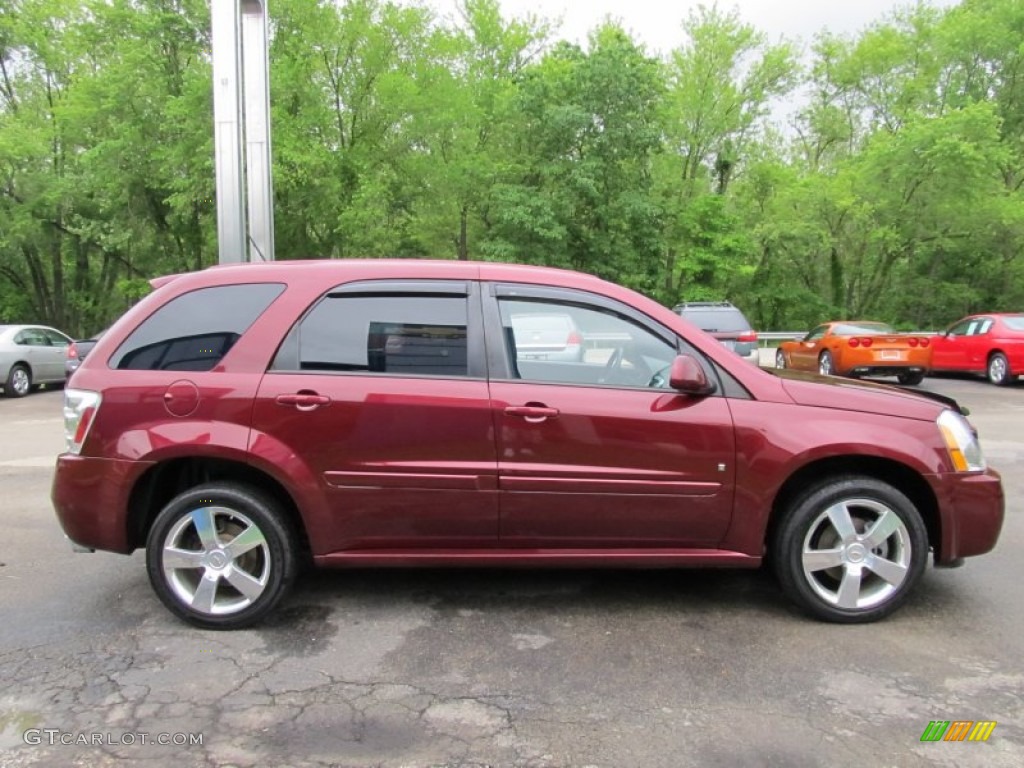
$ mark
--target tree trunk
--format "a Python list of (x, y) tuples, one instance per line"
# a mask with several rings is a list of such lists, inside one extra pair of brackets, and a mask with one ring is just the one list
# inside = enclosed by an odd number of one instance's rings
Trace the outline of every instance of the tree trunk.
[(468, 238), (468, 205), (463, 204), (460, 213), (460, 230), (457, 245), (457, 259), (465, 261), (469, 259)]

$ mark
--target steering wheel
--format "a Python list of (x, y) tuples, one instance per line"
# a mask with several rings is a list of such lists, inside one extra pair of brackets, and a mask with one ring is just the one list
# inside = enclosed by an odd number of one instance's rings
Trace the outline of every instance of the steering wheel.
[(666, 366), (655, 372), (647, 384), (648, 388), (655, 388), (662, 389), (668, 387), (668, 377), (671, 366)]
[(609, 357), (604, 367), (602, 375), (599, 380), (599, 383), (608, 383), (618, 371), (621, 365), (624, 355), (622, 347), (616, 347)]

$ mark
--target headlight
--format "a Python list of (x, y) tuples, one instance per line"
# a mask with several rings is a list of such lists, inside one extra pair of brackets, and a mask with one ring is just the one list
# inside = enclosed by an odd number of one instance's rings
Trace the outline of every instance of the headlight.
[(942, 435), (949, 455), (955, 469), (960, 472), (985, 470), (987, 466), (979, 443), (973, 429), (963, 416), (951, 410), (944, 410), (937, 420), (937, 425)]

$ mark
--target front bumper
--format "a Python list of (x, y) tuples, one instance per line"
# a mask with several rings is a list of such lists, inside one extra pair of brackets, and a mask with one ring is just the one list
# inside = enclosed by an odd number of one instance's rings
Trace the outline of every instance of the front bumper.
[(984, 554), (992, 550), (997, 542), (1004, 518), (1005, 500), (1000, 475), (992, 469), (979, 473), (953, 473), (934, 475), (929, 478), (938, 499), (941, 522), (941, 537), (935, 556), (936, 565), (951, 565), (963, 558)]
[(86, 550), (95, 549), (128, 554), (135, 548), (129, 537), (128, 518), (128, 496), (137, 479), (152, 464), (147, 462), (102, 459), (63, 454), (58, 457), (51, 492), (51, 498), (59, 521), (65, 533), (75, 547)]

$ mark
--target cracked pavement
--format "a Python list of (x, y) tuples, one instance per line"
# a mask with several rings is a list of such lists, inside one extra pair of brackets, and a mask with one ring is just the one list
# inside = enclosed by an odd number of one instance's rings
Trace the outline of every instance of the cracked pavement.
[[(1008, 518), (997, 551), (950, 572), (930, 568), (912, 600), (881, 624), (846, 627), (817, 623), (791, 611), (767, 573), (730, 571), (574, 571), (378, 570), (310, 573), (266, 625), (228, 634), (196, 630), (175, 620), (151, 593), (141, 555), (72, 555), (59, 530), (48, 498), (53, 456), (61, 449), (60, 392), (38, 393), (22, 400), (0, 400), (0, 471), (6, 520), (0, 566), (0, 766), (319, 766), (474, 767), (634, 766), (675, 768), (729, 766), (1020, 766), (1024, 757), (1024, 605), (1016, 596), (1023, 543), (1024, 384), (1001, 390), (973, 380), (929, 379), (925, 386), (956, 396), (969, 405), (991, 463), (1005, 475)], [(920, 738), (930, 720), (990, 720), (999, 722), (987, 743), (921, 743)], [(103, 744), (25, 744), (30, 729), (56, 729), (65, 734), (104, 734)], [(139, 744), (139, 734), (202, 734), (202, 745)], [(135, 735), (135, 744), (119, 744), (122, 735)]]

